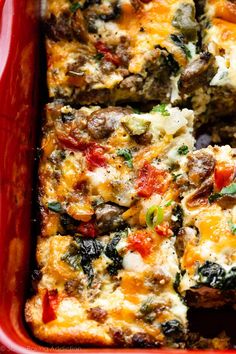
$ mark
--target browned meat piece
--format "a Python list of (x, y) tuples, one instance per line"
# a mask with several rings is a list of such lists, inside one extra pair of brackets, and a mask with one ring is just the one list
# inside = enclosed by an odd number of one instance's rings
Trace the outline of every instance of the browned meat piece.
[(55, 41), (59, 41), (61, 39), (65, 39), (69, 41), (76, 39), (82, 42), (87, 42), (87, 31), (85, 23), (84, 18), (80, 10), (77, 10), (74, 14), (69, 12), (63, 12), (57, 17), (53, 14), (51, 14), (50, 18), (45, 21), (45, 28), (47, 36), (51, 39)]
[(107, 318), (107, 311), (99, 307), (93, 307), (95, 308), (90, 308), (90, 310), (88, 312), (88, 318), (92, 320), (94, 320), (100, 323), (104, 323)]
[(150, 335), (149, 334), (140, 332), (141, 333), (135, 333), (132, 337), (132, 343), (134, 347), (143, 348), (151, 348), (158, 347), (160, 346), (159, 342), (157, 342), (155, 338)]
[(194, 186), (198, 186), (207, 178), (213, 173), (215, 165), (215, 161), (214, 157), (210, 154), (206, 152), (202, 151), (198, 151), (188, 156), (188, 164), (187, 162), (189, 180)]
[(202, 183), (202, 186), (198, 189), (188, 198), (187, 202), (187, 206), (190, 208), (198, 207), (200, 206), (207, 205), (208, 201), (208, 197), (209, 197), (213, 190), (213, 183), (212, 179), (208, 179)]
[(72, 279), (67, 281), (64, 286), (65, 288), (66, 293), (71, 296), (75, 296), (80, 294), (82, 292), (83, 288), (83, 286), (80, 281), (76, 279)]

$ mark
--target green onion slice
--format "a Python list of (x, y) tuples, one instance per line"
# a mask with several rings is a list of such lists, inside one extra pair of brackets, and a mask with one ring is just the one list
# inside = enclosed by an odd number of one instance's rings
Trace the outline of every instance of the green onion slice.
[(164, 212), (162, 207), (154, 205), (155, 206), (150, 207), (147, 211), (146, 216), (146, 223), (148, 227), (153, 228), (158, 225), (162, 223), (164, 218)]

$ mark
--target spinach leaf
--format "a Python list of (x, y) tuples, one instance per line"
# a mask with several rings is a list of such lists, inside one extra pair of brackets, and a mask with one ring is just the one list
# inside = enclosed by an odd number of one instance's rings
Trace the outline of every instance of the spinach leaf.
[(99, 257), (103, 249), (101, 242), (96, 239), (89, 238), (83, 237), (76, 237), (76, 241), (80, 246), (80, 252), (81, 256), (84, 261), (90, 261)]
[(173, 284), (173, 287), (176, 292), (179, 293), (179, 288), (181, 277), (181, 276), (180, 272), (177, 272), (176, 275), (175, 280)]
[(184, 329), (182, 325), (179, 321), (174, 319), (161, 324), (161, 326), (162, 330), (166, 337), (168, 337), (172, 339), (173, 340), (178, 341), (183, 339), (184, 331)]
[(77, 244), (73, 242), (74, 243), (71, 243), (69, 247), (67, 252), (63, 255), (61, 259), (66, 262), (69, 266), (75, 270), (79, 270), (80, 269), (80, 265), (81, 259), (79, 252), (79, 248)]
[(81, 268), (88, 278), (88, 282), (89, 286), (91, 285), (94, 277), (94, 273), (92, 265), (92, 260), (99, 258), (103, 248), (102, 244), (98, 240), (89, 238), (81, 237), (75, 237), (75, 241), (73, 241), (69, 247), (68, 252), (67, 250), (66, 254), (61, 258), (70, 265), (73, 269), (78, 270)]
[(63, 212), (63, 208), (61, 204), (62, 203), (56, 202), (49, 202), (48, 205), (48, 209), (54, 212), (59, 213)]
[(209, 201), (209, 202), (213, 202), (222, 197), (223, 196), (228, 196), (235, 195), (236, 193), (236, 183), (233, 183), (231, 184), (227, 187), (225, 187), (218, 193), (211, 194), (209, 198), (208, 197)]
[(79, 9), (83, 8), (82, 7), (78, 2), (73, 3), (70, 7), (70, 11), (74, 13), (75, 12)]
[(218, 264), (210, 261), (206, 261), (203, 265), (198, 268), (199, 279), (199, 283), (207, 285), (213, 288), (222, 288), (224, 281), (224, 280), (226, 273), (224, 269)]
[(177, 235), (180, 229), (183, 225), (183, 215), (184, 215), (182, 207), (178, 204), (177, 204), (173, 207), (172, 212), (172, 224), (171, 226), (173, 231), (175, 235)]
[(61, 225), (67, 234), (68, 233), (69, 233), (73, 235), (76, 233), (76, 229), (79, 224), (79, 222), (80, 221), (76, 220), (69, 215), (65, 213), (64, 213), (60, 215), (60, 221)]
[(229, 290), (236, 289), (236, 267), (232, 267), (230, 271), (227, 274), (225, 278), (223, 286), (223, 290)]
[(185, 45), (184, 40), (184, 36), (180, 34), (171, 34), (170, 36), (171, 40), (175, 43), (176, 46), (180, 47), (185, 54), (187, 58), (192, 58), (191, 53), (187, 46)]
[(122, 233), (116, 233), (112, 240), (107, 244), (105, 251), (105, 255), (112, 260), (112, 262), (108, 267), (107, 269), (110, 275), (117, 275), (119, 270), (123, 268), (122, 260), (123, 260), (121, 256), (119, 254), (116, 248), (116, 247), (121, 239), (122, 235)]

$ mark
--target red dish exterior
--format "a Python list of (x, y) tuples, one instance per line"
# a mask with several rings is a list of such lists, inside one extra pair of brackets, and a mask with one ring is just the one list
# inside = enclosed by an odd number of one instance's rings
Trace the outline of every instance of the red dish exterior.
[[(102, 353), (139, 353), (143, 350), (95, 349), (65, 349), (47, 348), (37, 343), (30, 336), (24, 323), (23, 310), (29, 282), (29, 262), (33, 235), (31, 222), (32, 208), (32, 186), (35, 150), (35, 137), (40, 115), (39, 96), (39, 13), (40, 0), (0, 0), (0, 353), (7, 352), (26, 354), (31, 353)], [(177, 353), (182, 354), (188, 352), (183, 350), (166, 350), (144, 350), (150, 353)], [(227, 353), (236, 353), (236, 351), (219, 351), (220, 354)], [(216, 353), (213, 351), (207, 351), (208, 354)], [(198, 350), (199, 354), (206, 352)]]

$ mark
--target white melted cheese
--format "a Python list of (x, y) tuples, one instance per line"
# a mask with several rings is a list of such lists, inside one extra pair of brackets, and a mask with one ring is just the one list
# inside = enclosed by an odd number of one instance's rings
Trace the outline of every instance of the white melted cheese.
[(140, 254), (136, 252), (129, 252), (127, 253), (126, 253), (123, 259), (123, 266), (126, 271), (137, 272), (143, 272), (147, 266), (145, 264)]

